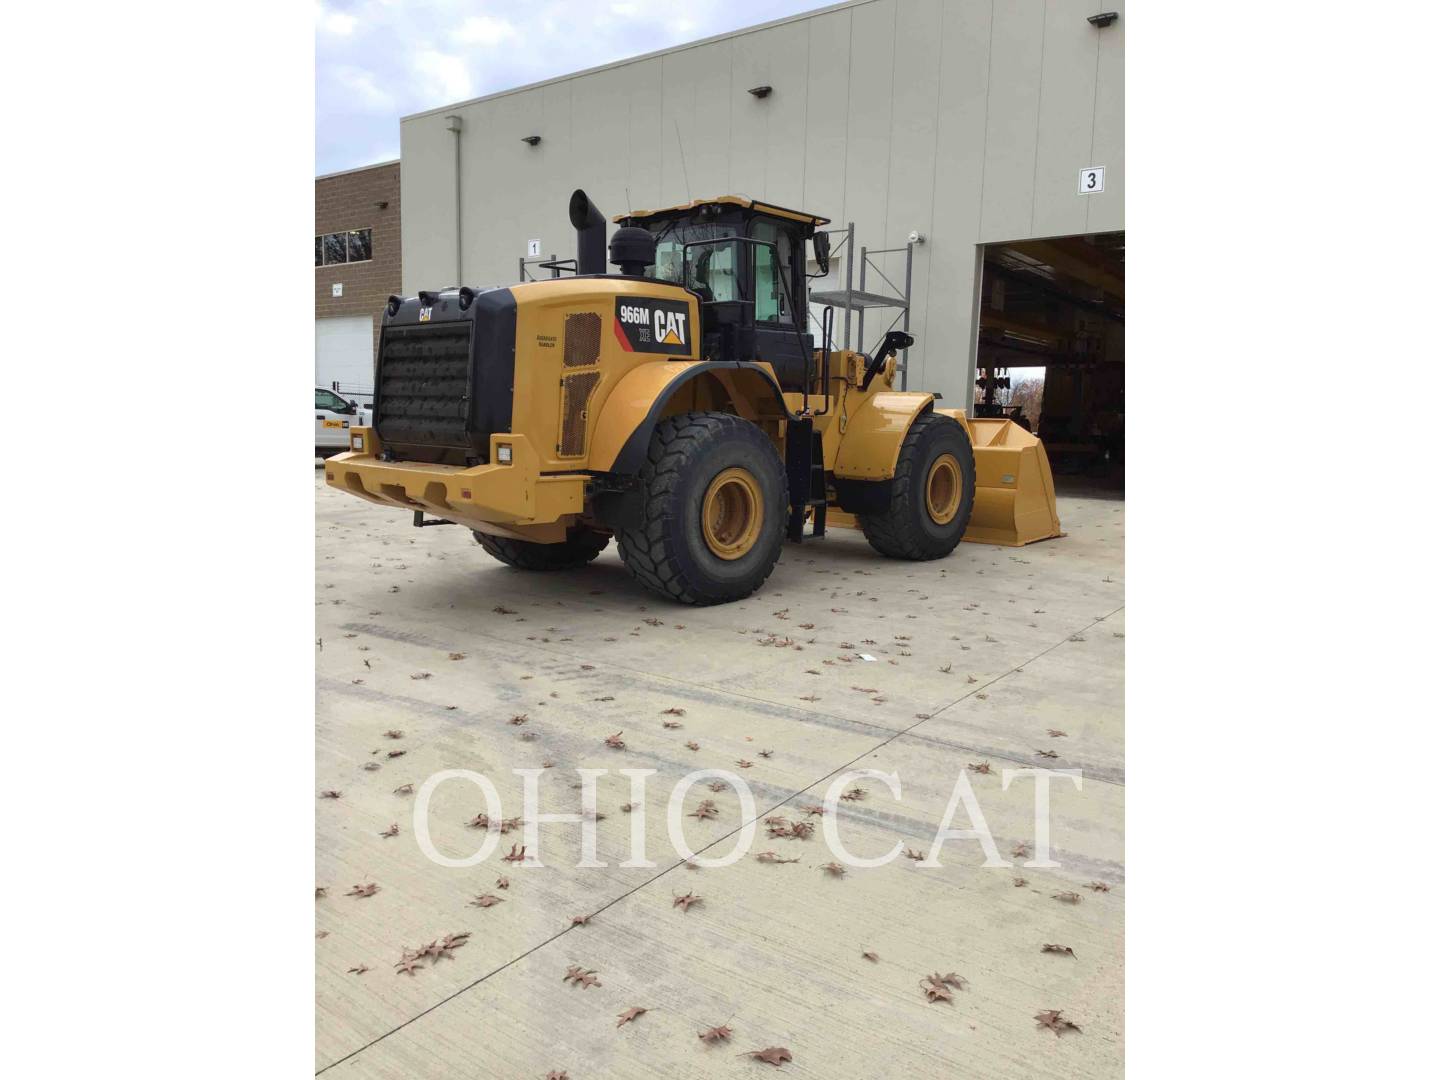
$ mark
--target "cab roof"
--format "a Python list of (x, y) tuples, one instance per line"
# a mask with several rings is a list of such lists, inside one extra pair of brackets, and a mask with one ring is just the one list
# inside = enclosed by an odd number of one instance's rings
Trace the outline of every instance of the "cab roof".
[(634, 211), (614, 216), (611, 221), (618, 224), (623, 221), (684, 212), (710, 205), (733, 205), (756, 212), (794, 220), (815, 227), (829, 224), (831, 219), (762, 202), (738, 195), (723, 195), (710, 198), (698, 199), (687, 203), (665, 208)]

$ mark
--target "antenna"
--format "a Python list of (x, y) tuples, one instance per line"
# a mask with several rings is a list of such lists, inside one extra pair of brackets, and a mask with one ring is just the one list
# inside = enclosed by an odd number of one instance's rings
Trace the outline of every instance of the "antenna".
[(685, 181), (686, 193), (686, 201), (693, 201), (688, 180), (688, 171), (686, 167), (685, 155), (683, 145), (683, 141), (677, 119), (673, 120), (677, 136), (677, 141), (679, 148), (682, 167), (682, 175)]
[(631, 204), (630, 195), (628, 187), (627, 185), (625, 188), (625, 193), (627, 205), (627, 213), (633, 216), (633, 207)]

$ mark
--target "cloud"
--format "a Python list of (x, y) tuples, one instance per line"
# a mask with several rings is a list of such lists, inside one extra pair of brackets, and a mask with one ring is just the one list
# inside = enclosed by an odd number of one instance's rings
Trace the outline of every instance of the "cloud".
[(452, 37), (456, 40), (469, 44), (492, 46), (500, 44), (508, 40), (518, 39), (519, 35), (515, 26), (506, 19), (489, 16), (473, 16), (466, 19)]
[(423, 92), (427, 98), (444, 103), (473, 98), (471, 77), (464, 59), (459, 56), (432, 50), (425, 50), (414, 55), (413, 68), (420, 79)]
[(357, 17), (348, 13), (330, 10), (321, 5), (316, 5), (316, 25), (319, 30), (326, 33), (342, 37), (347, 37), (352, 34), (358, 22)]
[(377, 84), (375, 74), (364, 69), (350, 66), (342, 66), (334, 69), (333, 76), (336, 82), (351, 96), (351, 100), (369, 112), (393, 115), (397, 106), (396, 98)]

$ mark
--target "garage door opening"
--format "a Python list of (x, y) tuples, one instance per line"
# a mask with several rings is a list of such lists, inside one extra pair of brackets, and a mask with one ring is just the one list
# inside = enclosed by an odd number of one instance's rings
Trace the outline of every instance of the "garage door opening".
[(986, 245), (981, 278), (974, 415), (1010, 418), (1035, 431), (1044, 442), (1059, 486), (1124, 489), (1124, 232)]

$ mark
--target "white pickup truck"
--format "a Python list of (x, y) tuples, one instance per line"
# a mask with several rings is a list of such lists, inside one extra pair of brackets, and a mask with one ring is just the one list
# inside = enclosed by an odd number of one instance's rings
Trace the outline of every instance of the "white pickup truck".
[(370, 407), (360, 405), (356, 400), (347, 400), (330, 390), (320, 387), (315, 387), (315, 438), (316, 456), (323, 458), (349, 449), (349, 428), (367, 426), (370, 422)]

